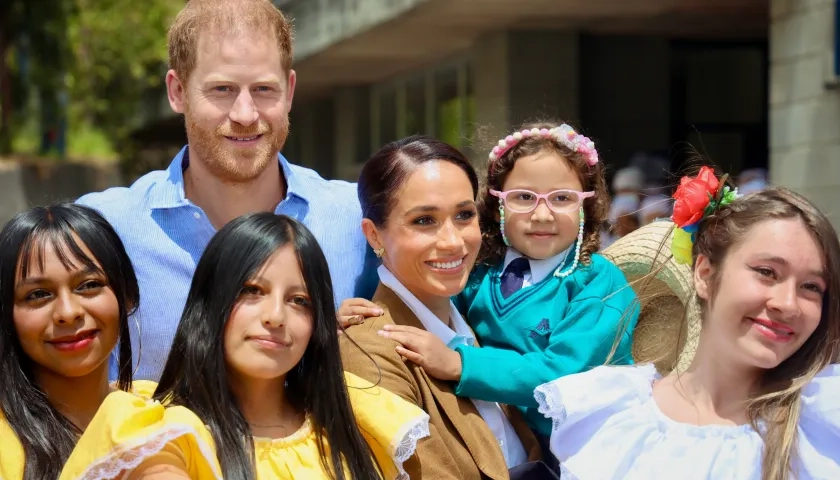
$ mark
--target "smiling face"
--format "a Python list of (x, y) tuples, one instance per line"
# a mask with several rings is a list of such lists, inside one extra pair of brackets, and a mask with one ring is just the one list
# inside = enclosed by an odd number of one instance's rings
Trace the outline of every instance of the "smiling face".
[(732, 363), (763, 369), (775, 368), (799, 349), (817, 328), (822, 316), (823, 296), (827, 286), (824, 274), (823, 252), (812, 234), (799, 219), (772, 219), (756, 224), (729, 252), (719, 267), (712, 266), (704, 255), (698, 256), (695, 268), (695, 283), (698, 295), (706, 304), (703, 333), (709, 342), (715, 342), (717, 351), (732, 355)]
[(200, 37), (195, 66), (185, 85), (173, 70), (168, 71), (167, 81), (170, 103), (176, 112), (184, 113), (190, 147), (195, 156), (190, 161), (201, 161), (214, 176), (229, 182), (247, 182), (260, 175), (275, 158), (287, 139), (289, 126), (288, 115), (292, 102), (295, 84), (295, 72), (283, 70), (281, 53), (276, 38), (265, 32), (256, 31), (248, 33), (205, 34)]
[(288, 373), (301, 361), (312, 335), (313, 323), (310, 298), (301, 271), (296, 253), (291, 245), (286, 245), (275, 252), (253, 278), (246, 282), (226, 324), (224, 342), (225, 357), (231, 375), (239, 382), (259, 380), (276, 380), (281, 384)]
[[(518, 213), (505, 208), (505, 233), (512, 247), (527, 257), (534, 259), (547, 259), (559, 254), (573, 245), (577, 237), (579, 228), (579, 212), (577, 208), (567, 212), (557, 213), (551, 210), (544, 201), (540, 201), (536, 208), (529, 213)], [(582, 191), (582, 185), (578, 174), (564, 158), (549, 149), (535, 154), (517, 159), (502, 187), (504, 191), (517, 190), (529, 190), (538, 194), (545, 194), (558, 190), (569, 190)]]
[[(88, 269), (78, 260), (63, 264), (53, 244), (45, 243), (43, 251), (43, 268), (39, 268), (34, 248), (29, 261), (30, 268), (25, 278), (19, 275), (16, 283), (13, 312), (14, 324), (23, 351), (34, 363), (36, 372), (45, 370), (58, 375), (68, 377), (83, 377), (107, 366), (107, 359), (118, 341), (120, 316), (119, 304), (106, 276), (99, 268), (92, 270)], [(76, 243), (88, 258), (95, 258), (85, 245), (76, 237)], [(70, 250), (64, 246), (60, 249), (65, 252)]]
[(421, 301), (438, 297), (450, 297), (459, 293), (464, 287), (477, 255), (481, 240), (472, 186), (467, 175), (459, 166), (447, 161), (431, 161), (422, 164), (410, 174), (401, 189), (394, 197), (397, 201), (389, 213), (383, 228), (378, 228), (368, 219), (363, 220), (363, 228), (370, 244), (375, 248), (384, 247), (383, 263), (405, 287)]

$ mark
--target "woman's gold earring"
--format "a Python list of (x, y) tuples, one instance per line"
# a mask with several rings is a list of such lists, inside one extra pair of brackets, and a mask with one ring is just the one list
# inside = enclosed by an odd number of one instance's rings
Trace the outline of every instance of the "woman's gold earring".
[(373, 250), (377, 258), (382, 258), (383, 255), (385, 251), (385, 247), (381, 247)]

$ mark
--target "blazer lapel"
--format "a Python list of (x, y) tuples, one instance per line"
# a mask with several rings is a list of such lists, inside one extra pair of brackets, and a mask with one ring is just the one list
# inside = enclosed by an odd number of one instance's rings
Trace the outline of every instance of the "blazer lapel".
[(506, 479), (510, 476), (498, 441), (470, 399), (457, 397), (454, 393), (450, 384), (427, 376), (421, 368), (416, 367), (421, 370), (420, 374), (426, 379), (433, 395), (466, 445), (478, 467), (484, 474), (493, 479)]
[[(471, 400), (467, 398), (460, 398), (456, 396), (450, 383), (429, 377), (421, 367), (411, 364), (411, 368), (415, 369), (417, 376), (425, 381), (435, 399), (463, 441), (481, 471), (491, 479), (509, 479), (508, 470), (501, 450), (497, 440)], [(387, 308), (396, 323), (424, 330), (426, 329), (417, 317), (393, 291), (380, 284), (372, 300)]]

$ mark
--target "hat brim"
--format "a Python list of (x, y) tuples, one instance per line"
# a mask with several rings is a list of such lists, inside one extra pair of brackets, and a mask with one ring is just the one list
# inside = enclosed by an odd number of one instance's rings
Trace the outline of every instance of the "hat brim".
[(684, 370), (693, 357), (700, 328), (700, 310), (693, 287), (693, 274), (691, 266), (678, 264), (673, 258), (670, 247), (675, 225), (670, 221), (663, 220), (650, 223), (619, 239), (600, 253), (620, 268), (636, 293), (640, 303), (640, 312), (637, 325), (634, 330), (632, 352), (635, 363), (655, 363), (658, 371), (665, 374), (675, 369)]

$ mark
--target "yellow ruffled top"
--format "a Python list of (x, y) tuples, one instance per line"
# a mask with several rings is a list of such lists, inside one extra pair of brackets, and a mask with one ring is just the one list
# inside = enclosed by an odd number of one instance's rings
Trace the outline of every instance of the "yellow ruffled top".
[[(88, 480), (114, 477), (123, 471), (133, 469), (147, 461), (154, 462), (155, 456), (164, 453), (179, 457), (187, 468), (190, 478), (221, 479), (220, 467), (209, 430), (193, 412), (181, 406), (165, 407), (159, 403), (122, 392), (115, 392), (108, 397), (66, 464), (60, 480)], [(384, 479), (408, 478), (401, 466), (415, 452), (417, 441), (429, 435), (428, 415), (421, 409), (390, 392), (349, 373), (345, 373), (345, 379), (358, 426), (384, 472)], [(314, 430), (308, 418), (297, 432), (288, 437), (280, 439), (254, 438), (257, 479), (312, 479), (327, 478), (320, 461)]]
[[(17, 480), (22, 478), (25, 464), (24, 449), (17, 436), (4, 416), (0, 412), (0, 480)], [(157, 383), (148, 381), (134, 381), (132, 387), (132, 392), (119, 392), (122, 403), (138, 397), (145, 399), (152, 398)], [(107, 401), (115, 396), (110, 394), (98, 411), (97, 417), (108, 402), (108, 408), (119, 408), (119, 403), (115, 401)]]
[(0, 449), (2, 449), (2, 454), (0, 454), (0, 479), (16, 480), (23, 478), (23, 469), (25, 464), (24, 457), (24, 451), (21, 443), (4, 416), (0, 412)]

